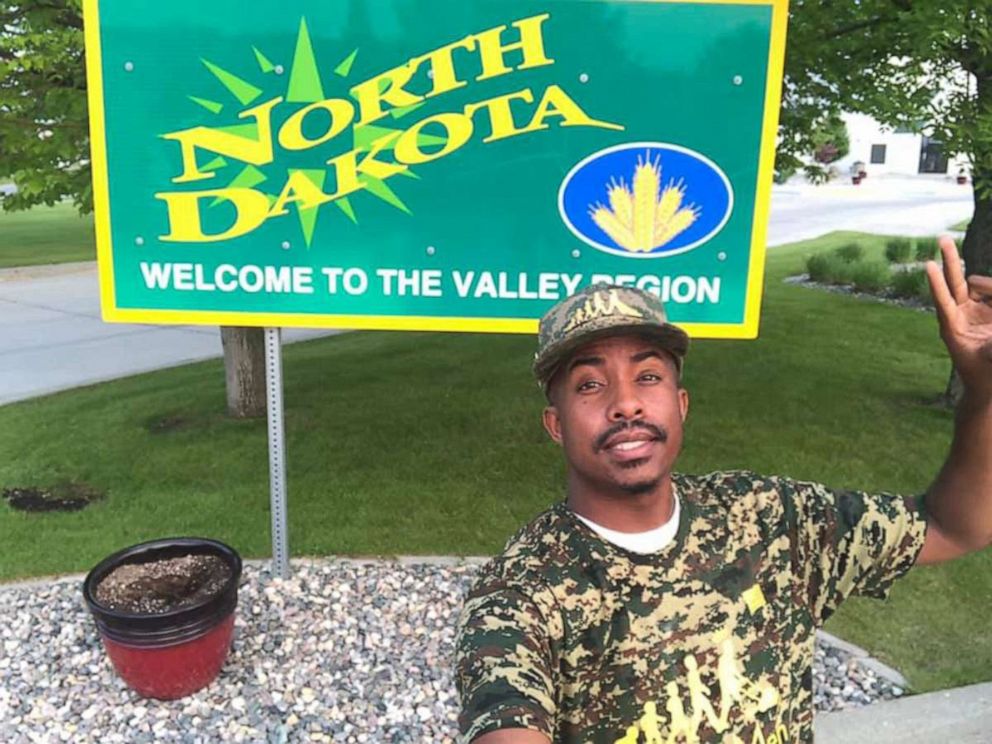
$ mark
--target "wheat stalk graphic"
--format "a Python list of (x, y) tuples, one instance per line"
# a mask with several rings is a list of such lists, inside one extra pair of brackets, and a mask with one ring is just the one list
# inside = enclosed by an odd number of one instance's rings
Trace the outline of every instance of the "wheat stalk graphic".
[(591, 218), (618, 245), (631, 252), (648, 252), (669, 242), (692, 225), (701, 214), (701, 209), (693, 205), (682, 206), (685, 193), (685, 183), (672, 181), (661, 191), (661, 163), (660, 156), (653, 162), (648, 154), (638, 158), (633, 175), (631, 188), (621, 179), (614, 178), (606, 185), (609, 207), (599, 202), (589, 206)]

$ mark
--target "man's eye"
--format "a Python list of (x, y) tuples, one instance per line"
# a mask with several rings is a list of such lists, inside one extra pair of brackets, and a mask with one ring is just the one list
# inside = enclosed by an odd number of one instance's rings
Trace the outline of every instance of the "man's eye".
[(641, 381), (652, 382), (658, 382), (662, 380), (661, 375), (651, 372), (647, 372), (642, 374), (639, 378)]
[(594, 390), (600, 386), (599, 381), (593, 380), (589, 380), (582, 382), (576, 387), (579, 392), (586, 392)]

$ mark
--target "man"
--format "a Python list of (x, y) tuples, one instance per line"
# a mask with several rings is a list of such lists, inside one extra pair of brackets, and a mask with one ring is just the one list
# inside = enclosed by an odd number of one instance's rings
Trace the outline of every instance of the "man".
[(567, 498), (524, 527), (484, 569), (465, 602), (457, 648), (457, 681), (462, 703), (460, 726), (466, 742), (490, 744), (721, 742), (779, 744), (812, 741), (812, 662), (815, 631), (849, 594), (885, 597), (893, 581), (915, 564), (942, 562), (992, 543), (992, 278), (972, 276), (966, 283), (953, 241), (941, 240), (945, 272), (932, 262), (927, 266), (941, 333), (967, 391), (958, 409), (950, 456), (921, 502), (885, 494), (832, 491), (820, 485), (738, 471), (697, 476), (672, 474), (690, 401), (680, 379), (689, 339), (667, 320), (656, 298), (630, 288), (594, 286), (558, 304), (542, 320), (534, 370), (550, 401), (542, 419), (549, 436), (563, 448), (567, 464)]

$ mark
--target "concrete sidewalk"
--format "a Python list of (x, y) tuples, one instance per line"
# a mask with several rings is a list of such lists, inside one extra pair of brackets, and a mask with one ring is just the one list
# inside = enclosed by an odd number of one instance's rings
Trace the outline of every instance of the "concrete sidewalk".
[(817, 715), (814, 725), (816, 744), (989, 744), (992, 740), (992, 683), (984, 683), (949, 690), (917, 695), (860, 708)]

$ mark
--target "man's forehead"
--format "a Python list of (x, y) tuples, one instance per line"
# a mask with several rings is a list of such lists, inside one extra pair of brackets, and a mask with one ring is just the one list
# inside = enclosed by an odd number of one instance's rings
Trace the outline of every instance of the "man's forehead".
[(575, 360), (600, 357), (610, 354), (618, 353), (632, 356), (649, 351), (657, 351), (661, 357), (666, 359), (671, 357), (671, 352), (657, 340), (638, 334), (622, 334), (588, 342), (575, 350), (568, 358), (563, 366), (567, 369)]

